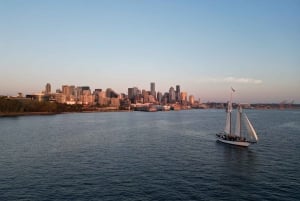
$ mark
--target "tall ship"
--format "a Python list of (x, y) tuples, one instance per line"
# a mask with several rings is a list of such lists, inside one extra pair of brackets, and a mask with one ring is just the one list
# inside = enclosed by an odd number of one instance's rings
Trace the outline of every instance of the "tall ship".
[[(251, 144), (259, 142), (258, 141), (258, 137), (256, 132), (252, 124), (245, 113), (243, 112), (242, 107), (240, 104), (238, 107), (236, 113), (235, 129), (232, 128), (232, 123), (233, 125), (232, 118), (233, 111), (232, 106), (232, 94), (236, 90), (232, 89), (230, 101), (228, 102), (226, 110), (226, 122), (225, 127), (223, 132), (219, 133), (216, 134), (217, 140), (217, 141), (228, 144), (240, 146), (247, 147)], [(241, 132), (245, 130), (247, 131), (245, 132)]]

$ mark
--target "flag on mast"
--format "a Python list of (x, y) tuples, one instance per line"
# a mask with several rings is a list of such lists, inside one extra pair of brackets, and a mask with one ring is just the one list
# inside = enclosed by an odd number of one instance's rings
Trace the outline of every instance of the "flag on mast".
[(232, 91), (235, 92), (236, 90), (231, 87)]

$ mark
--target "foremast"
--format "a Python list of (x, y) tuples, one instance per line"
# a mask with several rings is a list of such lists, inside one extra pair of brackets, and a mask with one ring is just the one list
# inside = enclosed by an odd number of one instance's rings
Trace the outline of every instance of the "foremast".
[(233, 94), (235, 91), (232, 87), (231, 90), (232, 88), (231, 93), (230, 100), (227, 104), (226, 113), (227, 113), (226, 118), (226, 123), (224, 131), (225, 133), (231, 135), (232, 133), (232, 100)]

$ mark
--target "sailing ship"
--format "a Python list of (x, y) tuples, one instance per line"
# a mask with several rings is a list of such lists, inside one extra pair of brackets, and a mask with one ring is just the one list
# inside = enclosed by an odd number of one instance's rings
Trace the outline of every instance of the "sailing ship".
[[(258, 141), (258, 137), (254, 128), (247, 116), (242, 110), (242, 106), (240, 105), (238, 106), (237, 111), (237, 115), (235, 125), (235, 129), (233, 133), (232, 124), (232, 93), (236, 90), (232, 89), (230, 101), (228, 102), (226, 110), (227, 115), (226, 116), (226, 123), (224, 131), (220, 133), (216, 134), (217, 138), (217, 142), (218, 141), (228, 144), (240, 146), (247, 147), (251, 144), (255, 143)], [(248, 131), (246, 133), (242, 132), (244, 130)], [(243, 125), (244, 125), (246, 129), (244, 129)]]

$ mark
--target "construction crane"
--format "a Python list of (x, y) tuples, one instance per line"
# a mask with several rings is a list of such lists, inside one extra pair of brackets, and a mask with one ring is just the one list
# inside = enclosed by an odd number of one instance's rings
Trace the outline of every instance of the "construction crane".
[(279, 109), (283, 110), (283, 108), (284, 110), (287, 102), (287, 100), (283, 100), (283, 101), (279, 103)]
[(294, 100), (291, 100), (288, 104), (288, 108), (291, 109), (294, 103)]
[(285, 109), (291, 109), (294, 103), (294, 100), (289, 101), (287, 100), (283, 100), (283, 101), (279, 103), (279, 109), (282, 109), (280, 110)]

